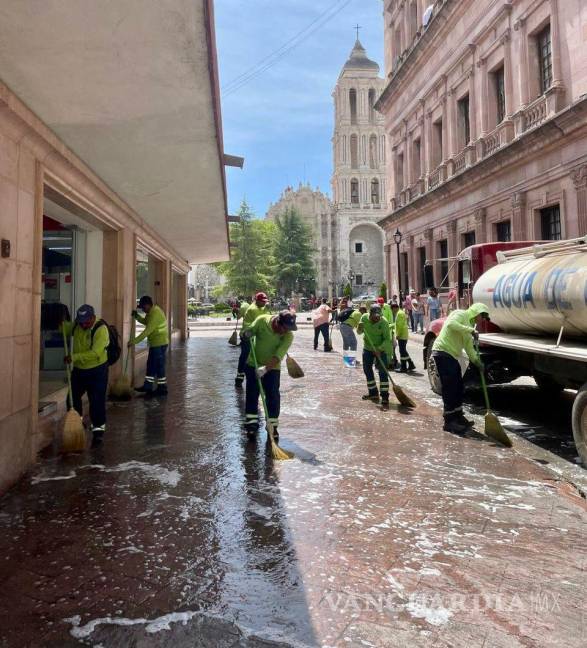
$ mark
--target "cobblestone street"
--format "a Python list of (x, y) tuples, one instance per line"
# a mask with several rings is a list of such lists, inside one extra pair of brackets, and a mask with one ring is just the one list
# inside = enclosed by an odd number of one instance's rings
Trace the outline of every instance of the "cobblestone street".
[[(301, 381), (282, 378), (281, 446), (296, 453), (296, 460), (277, 464), (265, 455), (264, 431), (256, 444), (248, 441), (241, 431), (243, 396), (233, 386), (238, 351), (228, 346), (224, 330), (196, 336), (170, 354), (170, 397), (111, 404), (105, 445), (75, 457), (45, 456), (25, 479), (0, 500), (1, 646), (297, 646), (463, 646), (493, 648), (584, 647), (587, 622), (585, 575), (587, 505), (573, 487), (515, 450), (503, 449), (476, 433), (463, 440), (441, 432), (441, 411), (425, 386), (425, 375), (401, 382), (413, 390), (420, 406), (411, 413), (393, 405), (388, 413), (360, 400), (365, 388), (361, 369), (345, 369), (339, 353), (312, 352), (309, 331), (299, 331), (292, 352), (307, 374)], [(412, 344), (414, 359), (420, 363), (420, 347)]]

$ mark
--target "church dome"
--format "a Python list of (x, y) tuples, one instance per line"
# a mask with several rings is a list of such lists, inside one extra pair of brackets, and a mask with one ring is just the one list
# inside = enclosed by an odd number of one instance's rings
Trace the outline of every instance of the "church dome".
[(343, 72), (347, 70), (372, 70), (378, 73), (379, 71), (379, 65), (374, 61), (370, 60), (367, 56), (366, 51), (358, 39), (357, 40), (348, 60), (343, 67)]

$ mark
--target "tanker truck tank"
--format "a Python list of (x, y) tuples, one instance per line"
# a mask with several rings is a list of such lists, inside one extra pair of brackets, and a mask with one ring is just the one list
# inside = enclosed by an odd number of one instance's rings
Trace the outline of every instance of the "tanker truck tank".
[(512, 332), (539, 335), (557, 335), (564, 326), (564, 336), (587, 337), (587, 237), (572, 241), (562, 241), (501, 253), (498, 264), (487, 271), (476, 281), (473, 291), (474, 300), (485, 304), (489, 309), (491, 320), (505, 332)]

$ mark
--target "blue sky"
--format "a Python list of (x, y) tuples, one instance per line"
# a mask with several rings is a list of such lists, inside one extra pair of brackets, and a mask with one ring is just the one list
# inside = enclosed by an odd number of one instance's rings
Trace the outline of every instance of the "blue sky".
[(215, 0), (215, 12), (221, 87), (225, 88), (232, 81), (282, 46), (331, 7), (339, 9), (331, 19), (269, 69), (233, 93), (223, 93), (222, 102), (225, 152), (245, 157), (245, 170), (227, 168), (229, 213), (237, 213), (241, 200), (245, 197), (258, 217), (263, 217), (270, 202), (276, 202), (285, 186), (306, 180), (330, 195), (330, 178), (332, 170), (331, 140), (333, 128), (333, 107), (331, 94), (341, 69), (347, 59), (356, 37), (353, 25), (361, 24), (360, 38), (370, 58), (377, 61), (383, 70), (383, 25), (381, 0)]

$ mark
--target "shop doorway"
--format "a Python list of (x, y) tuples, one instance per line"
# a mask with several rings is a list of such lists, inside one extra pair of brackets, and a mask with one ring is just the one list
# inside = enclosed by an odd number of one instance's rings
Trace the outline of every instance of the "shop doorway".
[(66, 387), (63, 337), (59, 330), (59, 324), (63, 316), (72, 320), (78, 307), (85, 303), (92, 303), (99, 315), (102, 305), (102, 280), (103, 232), (96, 227), (96, 220), (62, 197), (57, 197), (52, 189), (46, 188), (43, 204), (41, 302), (39, 361), (39, 408), (40, 412), (57, 399), (55, 395)]

